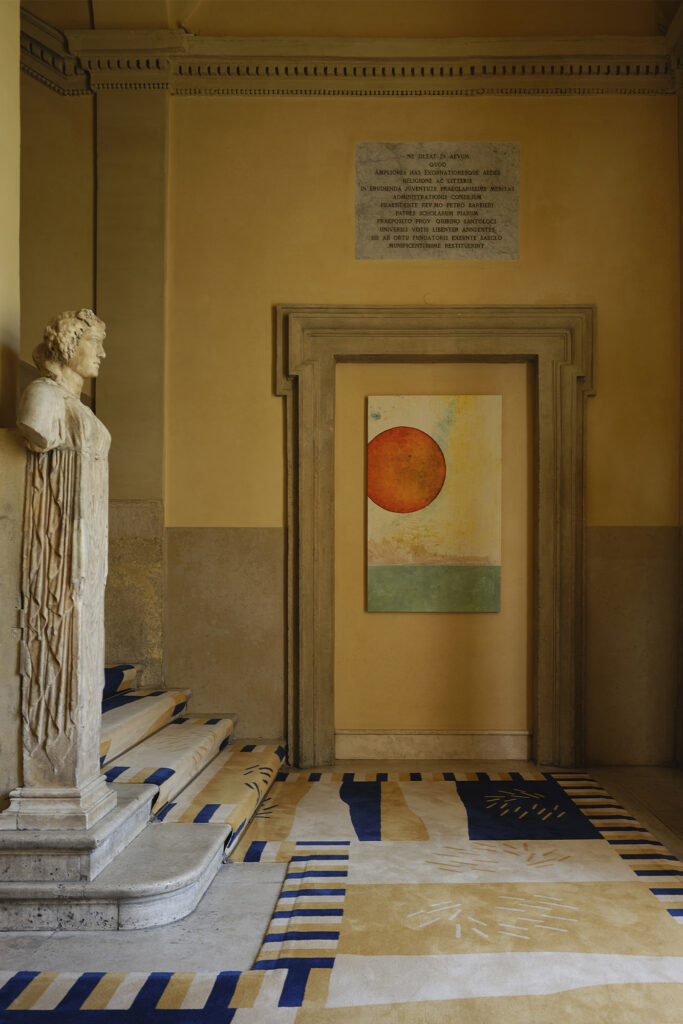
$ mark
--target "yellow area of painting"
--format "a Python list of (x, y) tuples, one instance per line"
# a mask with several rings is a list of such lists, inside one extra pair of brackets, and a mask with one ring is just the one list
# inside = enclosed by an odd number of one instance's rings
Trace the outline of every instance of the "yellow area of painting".
[(499, 565), (501, 558), (501, 395), (449, 395), (372, 396), (368, 400), (368, 442), (379, 433), (397, 426), (411, 426), (423, 431), (437, 442), (446, 459), (446, 477), (440, 493), (427, 507), (411, 513), (392, 513), (368, 500), (368, 563), (379, 565), (419, 564), (424, 565), (453, 564)]
[(301, 1007), (295, 1018), (296, 1024), (444, 1024), (452, 1021), (458, 1024), (618, 1024), (642, 1024), (647, 1021), (657, 1024), (679, 1024), (683, 1002), (683, 985), (671, 983), (641, 983), (637, 984), (593, 986), (554, 994), (478, 998), (364, 1006), (328, 1009), (314, 1004)]
[(402, 790), (398, 783), (384, 782), (381, 788), (381, 828), (382, 840), (409, 841), (409, 840), (424, 841), (430, 839), (423, 821), (408, 807)]
[(662, 907), (646, 886), (636, 882), (541, 884), (445, 884), (348, 886), (338, 952), (371, 956), (391, 950), (392, 955), (418, 956), (422, 955), (509, 952), (571, 952), (634, 955), (656, 955), (665, 948), (668, 956), (683, 955), (683, 929), (674, 919), (662, 914)]

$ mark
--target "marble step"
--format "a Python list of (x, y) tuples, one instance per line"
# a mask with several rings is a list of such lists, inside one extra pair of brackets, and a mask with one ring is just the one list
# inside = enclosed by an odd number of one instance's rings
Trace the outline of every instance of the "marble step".
[(129, 750), (103, 769), (107, 782), (128, 783), (145, 783), (158, 785), (158, 793), (152, 804), (153, 812), (167, 804), (191, 782), (216, 756), (227, 744), (233, 729), (233, 719), (225, 717), (188, 717), (177, 719)]
[(111, 930), (144, 928), (172, 922), (186, 916), (195, 908), (223, 863), (223, 849), (230, 830), (228, 826), (214, 824), (200, 830), (188, 823), (164, 827), (153, 822), (92, 882), (0, 882), (0, 930)]
[(174, 718), (180, 715), (186, 706), (190, 691), (178, 690), (140, 690), (124, 693), (103, 701), (102, 708), (100, 755), (100, 764), (105, 765), (111, 762), (121, 754), (156, 732)]
[(189, 784), (175, 800), (169, 800), (163, 805), (157, 804), (156, 816), (165, 823), (223, 824), (229, 826), (230, 832), (226, 845), (226, 855), (234, 848), (246, 826), (262, 802), (279, 770), (285, 755), (284, 741), (263, 743), (241, 740), (225, 750)]

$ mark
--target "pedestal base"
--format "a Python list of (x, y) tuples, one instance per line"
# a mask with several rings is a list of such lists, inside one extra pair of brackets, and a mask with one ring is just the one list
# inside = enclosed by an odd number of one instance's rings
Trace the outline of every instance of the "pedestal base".
[(175, 921), (191, 913), (221, 867), (224, 848), (231, 831), (230, 825), (180, 823), (172, 825), (151, 824), (93, 882), (57, 883), (0, 882), (0, 930), (108, 930), (145, 928)]
[[(0, 835), (0, 880), (8, 882), (80, 882), (92, 880), (142, 831), (149, 820), (151, 802), (158, 789), (152, 785), (106, 785), (115, 808), (90, 829), (57, 828), (10, 828), (4, 822)], [(11, 814), (11, 808), (0, 817)]]
[(25, 830), (29, 829), (62, 830), (66, 829), (87, 830), (115, 809), (116, 803), (116, 791), (107, 784), (103, 775), (99, 775), (84, 787), (23, 787), (10, 792), (10, 807), (0, 815), (0, 830), (13, 829)]

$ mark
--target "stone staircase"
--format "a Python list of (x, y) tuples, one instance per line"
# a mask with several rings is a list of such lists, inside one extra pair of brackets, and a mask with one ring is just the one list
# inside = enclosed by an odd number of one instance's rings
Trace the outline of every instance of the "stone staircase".
[[(285, 755), (283, 743), (231, 742), (236, 717), (191, 715), (187, 709), (190, 690), (136, 690), (134, 667), (122, 666), (108, 672), (103, 703), (100, 757), (103, 774), (117, 792), (116, 823), (109, 816), (87, 831), (17, 832), (13, 838), (13, 850), (0, 850), (0, 929), (133, 929), (168, 923), (188, 915), (198, 903), (273, 783)], [(30, 853), (38, 848), (40, 856), (40, 879), (36, 879), (35, 858)], [(51, 852), (58, 867), (50, 871)]]

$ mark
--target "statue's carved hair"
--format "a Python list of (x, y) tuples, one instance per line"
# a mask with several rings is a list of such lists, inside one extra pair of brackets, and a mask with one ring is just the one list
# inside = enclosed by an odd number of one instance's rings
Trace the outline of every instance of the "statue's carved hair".
[(83, 308), (77, 311), (66, 311), (59, 314), (46, 326), (43, 337), (43, 342), (34, 350), (33, 359), (36, 365), (41, 369), (47, 369), (46, 364), (49, 361), (64, 365), (68, 364), (75, 354), (82, 336), (89, 328), (97, 326), (104, 328), (104, 323), (93, 311), (87, 308)]

